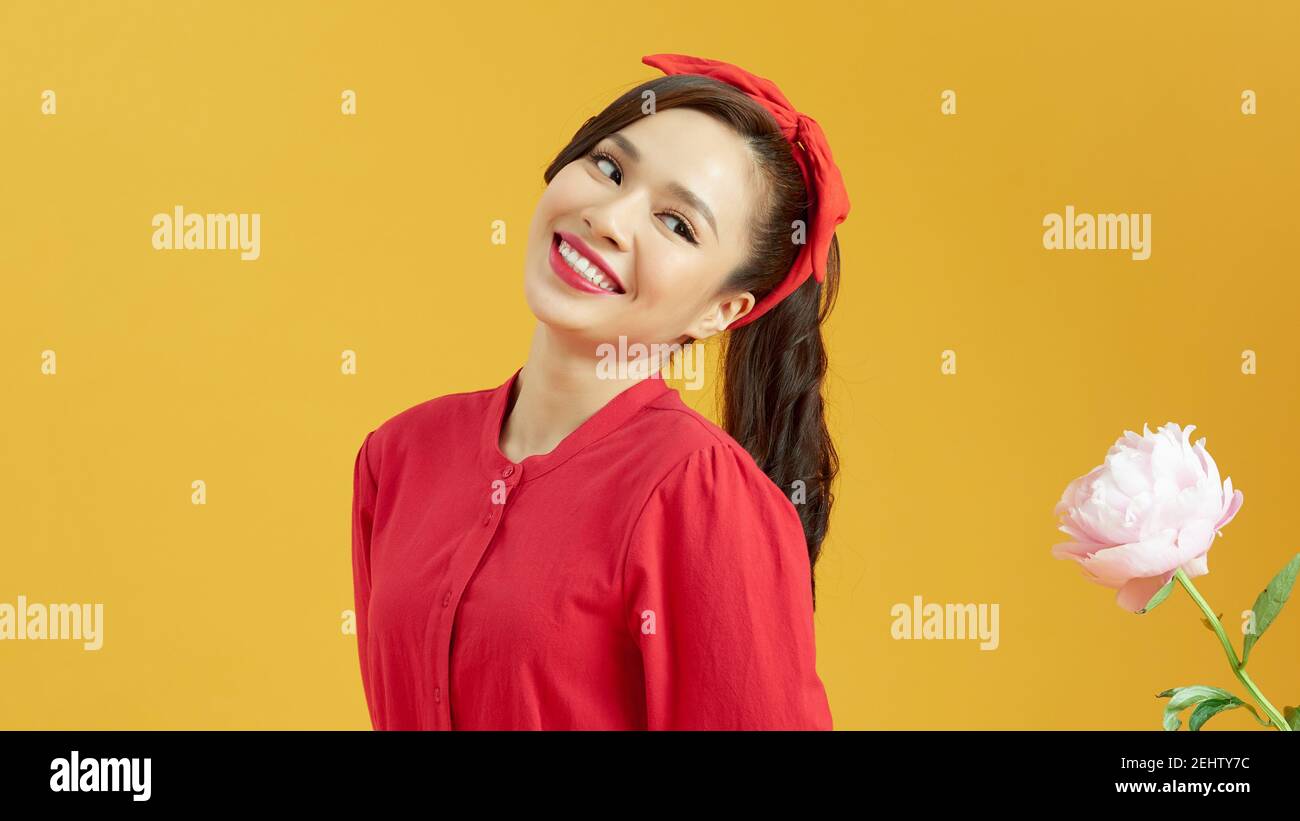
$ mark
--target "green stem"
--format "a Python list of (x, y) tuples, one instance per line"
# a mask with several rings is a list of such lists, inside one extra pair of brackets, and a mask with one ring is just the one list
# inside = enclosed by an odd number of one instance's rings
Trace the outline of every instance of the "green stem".
[(1235, 675), (1249, 691), (1267, 715), (1280, 730), (1287, 731), (1292, 729), (1277, 710), (1263, 695), (1244, 669), (1218, 618), (1183, 570), (1180, 568), (1175, 571), (1175, 577), (1186, 590), (1205, 615), (1209, 623), (1219, 639), (1228, 657), (1230, 665)]

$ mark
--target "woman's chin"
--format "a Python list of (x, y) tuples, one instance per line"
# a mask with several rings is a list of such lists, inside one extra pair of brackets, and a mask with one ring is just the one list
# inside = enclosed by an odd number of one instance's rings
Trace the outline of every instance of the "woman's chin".
[(575, 332), (592, 330), (600, 319), (599, 306), (591, 304), (590, 300), (583, 300), (579, 294), (566, 294), (555, 289), (529, 282), (525, 288), (525, 300), (531, 312), (538, 321), (559, 330)]

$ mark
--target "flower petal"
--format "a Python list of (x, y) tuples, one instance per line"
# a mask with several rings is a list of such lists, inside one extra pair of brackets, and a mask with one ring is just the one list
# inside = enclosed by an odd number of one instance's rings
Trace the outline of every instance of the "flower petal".
[(1210, 521), (1202, 519), (1188, 521), (1180, 531), (1178, 537), (1178, 556), (1184, 562), (1202, 555), (1210, 549), (1215, 535), (1215, 529)]
[(1118, 589), (1133, 579), (1160, 575), (1171, 571), (1187, 558), (1181, 556), (1175, 545), (1176, 530), (1165, 530), (1140, 541), (1103, 550), (1079, 563), (1102, 583)]
[(1190, 578), (1206, 575), (1208, 572), (1208, 552), (1190, 560), (1182, 565), (1185, 574)]
[(1152, 489), (1152, 478), (1149, 462), (1141, 452), (1130, 448), (1114, 449), (1105, 457), (1105, 464), (1110, 482), (1127, 497), (1131, 498)]
[(1161, 575), (1132, 579), (1120, 588), (1116, 596), (1117, 604), (1124, 609), (1135, 613), (1141, 610), (1146, 604), (1174, 575), (1173, 570)]
[(1239, 510), (1244, 500), (1244, 496), (1241, 490), (1232, 491), (1231, 478), (1229, 477), (1224, 483), (1225, 494), (1232, 494), (1225, 502), (1224, 512), (1215, 527), (1216, 532), (1231, 521)]
[(1079, 559), (1086, 558), (1092, 554), (1109, 547), (1110, 546), (1085, 542), (1074, 541), (1055, 544), (1051, 547), (1051, 552), (1054, 557), (1060, 559)]

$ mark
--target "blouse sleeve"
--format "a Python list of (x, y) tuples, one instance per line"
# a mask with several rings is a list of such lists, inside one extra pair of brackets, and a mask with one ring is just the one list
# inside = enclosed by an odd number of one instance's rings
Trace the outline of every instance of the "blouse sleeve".
[(625, 558), (624, 587), (627, 627), (641, 654), (648, 729), (833, 729), (825, 688), (816, 671), (810, 566), (804, 533), (794, 505), (743, 452), (716, 445), (693, 453), (661, 482), (647, 500), (633, 528)]
[(370, 446), (373, 430), (364, 440), (357, 454), (354, 465), (352, 512), (352, 560), (354, 587), (355, 618), (362, 683), (373, 727), (377, 727), (368, 660), (369, 605), (371, 584), (370, 563), (370, 545), (377, 489), (377, 483), (370, 463)]

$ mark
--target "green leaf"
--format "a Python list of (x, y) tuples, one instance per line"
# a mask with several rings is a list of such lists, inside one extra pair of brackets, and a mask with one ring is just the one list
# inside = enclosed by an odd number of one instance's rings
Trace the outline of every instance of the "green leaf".
[(1177, 731), (1182, 724), (1177, 714), (1187, 707), (1205, 702), (1230, 702), (1229, 706), (1222, 706), (1204, 713), (1198, 718), (1194, 712), (1191, 723), (1195, 725), (1189, 729), (1197, 729), (1210, 717), (1223, 709), (1238, 706), (1248, 706), (1231, 693), (1220, 688), (1201, 685), (1193, 685), (1168, 689), (1157, 694), (1157, 698), (1170, 697), (1170, 702), (1166, 705), (1163, 720), (1163, 728), (1168, 731)]
[(1200, 702), (1191, 714), (1188, 724), (1189, 731), (1198, 731), (1208, 719), (1220, 712), (1242, 706), (1243, 702), (1235, 698), (1229, 699), (1208, 699)]
[(1171, 578), (1163, 587), (1158, 590), (1142, 609), (1138, 611), (1138, 614), (1144, 614), (1150, 611), (1160, 604), (1166, 598), (1167, 598), (1176, 582), (1176, 578)]
[(1171, 688), (1160, 693), (1157, 697), (1172, 697), (1167, 709), (1179, 710), (1208, 698), (1235, 698), (1230, 692), (1220, 688), (1202, 685), (1193, 685), (1191, 686)]
[(1255, 632), (1246, 634), (1243, 645), (1242, 665), (1246, 665), (1251, 649), (1277, 616), (1288, 599), (1300, 567), (1300, 554), (1297, 554), (1285, 565), (1258, 596), (1252, 609), (1255, 615)]
[(1181, 725), (1181, 721), (1178, 717), (1177, 713), (1166, 710), (1163, 717), (1163, 729), (1167, 731), (1177, 731)]
[(1247, 702), (1243, 702), (1241, 706), (1249, 710), (1257, 722), (1263, 726), (1272, 728), (1274, 725), (1272, 721), (1263, 717), (1258, 713), (1253, 705)]
[(1283, 716), (1286, 721), (1293, 731), (1300, 731), (1300, 708), (1285, 706), (1283, 709)]

